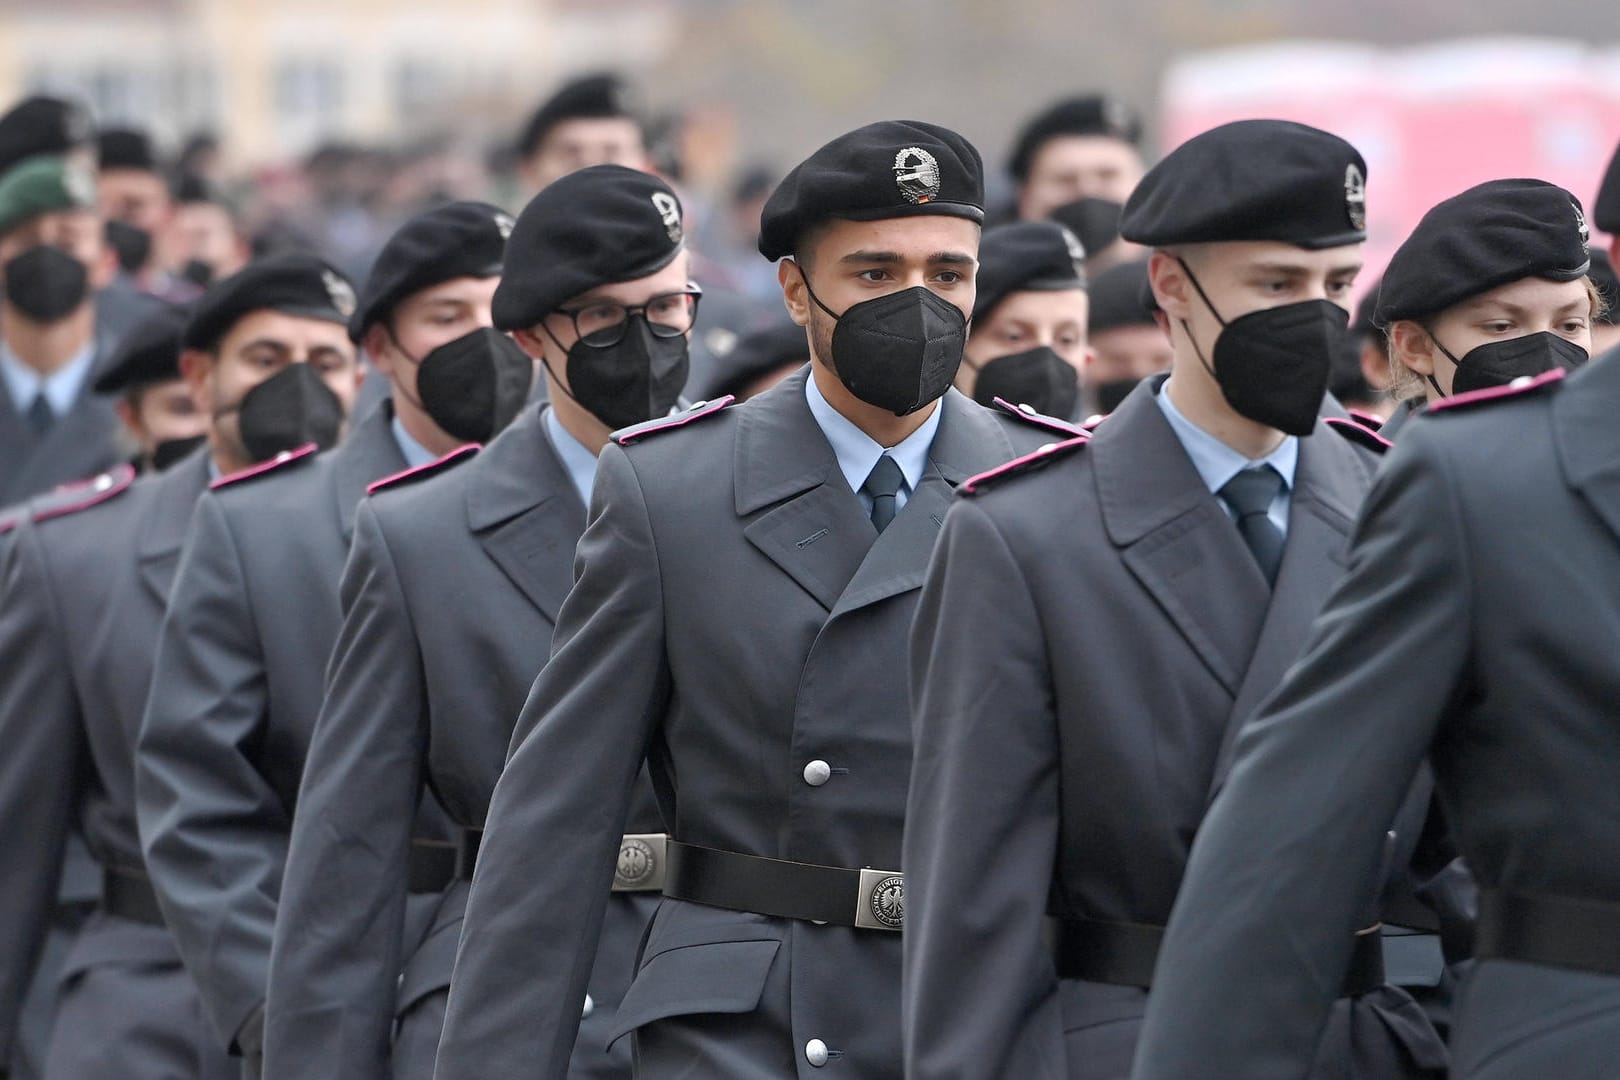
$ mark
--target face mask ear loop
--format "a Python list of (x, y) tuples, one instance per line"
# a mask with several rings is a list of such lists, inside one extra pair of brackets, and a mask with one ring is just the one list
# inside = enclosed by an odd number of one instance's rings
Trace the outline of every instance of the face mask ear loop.
[[(1455, 369), (1460, 369), (1462, 362), (1440, 343), (1432, 328), (1425, 326), (1423, 328), (1434, 344), (1453, 364)], [(1432, 372), (1425, 376), (1428, 381), (1438, 395), (1443, 399), (1449, 396), (1441, 389)]]
[(842, 317), (835, 313), (822, 302), (810, 286), (808, 275), (800, 264), (795, 261), (794, 265), (798, 270), (807, 293), (815, 304), (836, 322)]
[[(1181, 256), (1176, 256), (1176, 261), (1182, 269), (1205, 305), (1224, 330), (1228, 324), (1211, 303), (1196, 276)], [(1185, 319), (1178, 319), (1200, 362), (1212, 379), (1216, 378), (1213, 367), (1206, 358), (1203, 352)]]
[[(408, 361), (411, 366), (419, 372), (422, 360), (415, 357), (399, 343), (386, 319), (383, 323), (385, 333), (393, 347)], [(426, 410), (418, 394), (406, 392), (400, 381), (395, 381), (393, 387), (394, 391), (399, 393), (418, 410), (426, 414)]]
[[(585, 408), (567, 385), (559, 378), (551, 367), (548, 359), (542, 353), (540, 361), (546, 372), (559, 389), (571, 400), (581, 407)], [(557, 347), (566, 355), (569, 351), (550, 329), (543, 316), (539, 324)]]

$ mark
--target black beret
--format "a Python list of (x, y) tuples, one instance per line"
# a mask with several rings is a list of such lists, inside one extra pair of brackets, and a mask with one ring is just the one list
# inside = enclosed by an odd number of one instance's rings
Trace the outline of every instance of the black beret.
[(241, 318), (258, 310), (273, 310), (296, 316), (345, 324), (355, 311), (355, 293), (351, 282), (337, 269), (322, 259), (308, 254), (282, 254), (259, 259), (209, 288), (193, 305), (193, 312), (182, 339), (184, 349), (212, 350)]
[(699, 397), (710, 400), (728, 394), (738, 394), (759, 378), (790, 364), (798, 365), (810, 362), (809, 348), (805, 329), (792, 322), (752, 332), (739, 339), (731, 351), (716, 360), (714, 373), (698, 392)]
[(1369, 335), (1379, 332), (1376, 316), (1378, 299), (1382, 281), (1374, 281), (1358, 303), (1353, 314), (1349, 328), (1353, 334)]
[(514, 219), (499, 207), (480, 202), (463, 201), (445, 204), (417, 215), (395, 232), (382, 249), (360, 291), (357, 306), (349, 322), (349, 337), (358, 343), (372, 325), (389, 317), (402, 300), (423, 289), (460, 277), (496, 278), (501, 273), (505, 241), (514, 229)]
[(1085, 197), (1063, 205), (1051, 211), (1049, 218), (1070, 229), (1079, 239), (1084, 250), (1090, 255), (1100, 252), (1115, 243), (1120, 237), (1121, 204), (1110, 200), (1094, 197)]
[(1245, 120), (1222, 125), (1188, 140), (1148, 171), (1127, 202), (1120, 227), (1125, 240), (1152, 247), (1227, 241), (1277, 241), (1315, 250), (1361, 242), (1366, 238), (1365, 193), (1366, 165), (1358, 150), (1340, 137), (1302, 124), (1276, 120)]
[(1589, 251), (1591, 263), (1588, 275), (1604, 301), (1604, 310), (1598, 317), (1597, 321), (1611, 326), (1620, 321), (1620, 279), (1617, 275), (1607, 251), (1593, 246)]
[(1010, 294), (1021, 291), (1045, 291), (1083, 288), (1087, 285), (1084, 269), (1085, 251), (1072, 231), (1055, 222), (1033, 221), (996, 226), (984, 232), (980, 246), (976, 296), (973, 314), (975, 320), (983, 319)]
[(130, 169), (154, 172), (159, 168), (156, 154), (150, 136), (144, 131), (126, 128), (103, 128), (97, 136), (99, 166), (102, 170), (115, 169)]
[(976, 148), (959, 134), (940, 126), (917, 121), (882, 121), (851, 131), (827, 143), (790, 171), (767, 201), (761, 216), (759, 251), (772, 262), (792, 254), (804, 229), (830, 218), (867, 221), (927, 214), (955, 216), (982, 223), (984, 202), (982, 161)]
[(557, 124), (574, 119), (638, 118), (631, 104), (628, 87), (623, 80), (613, 74), (599, 73), (583, 76), (566, 83), (536, 109), (524, 128), (517, 145), (519, 156), (533, 154)]
[(1088, 327), (1090, 334), (1127, 326), (1156, 326), (1151, 299), (1146, 260), (1134, 260), (1113, 266), (1095, 276), (1090, 283), (1090, 311)]
[(1391, 259), (1381, 283), (1375, 320), (1380, 326), (1436, 314), (1474, 296), (1524, 278), (1536, 277), (1556, 281), (1572, 281), (1587, 274), (1589, 233), (1580, 204), (1571, 193), (1555, 185), (1536, 179), (1505, 179), (1480, 184), (1429, 209)]
[(1618, 148), (1610, 162), (1593, 208), (1593, 220), (1599, 229), (1612, 235), (1620, 236), (1620, 148)]
[(495, 327), (507, 331), (531, 327), (568, 300), (601, 285), (643, 278), (668, 266), (682, 249), (684, 212), (674, 191), (659, 177), (617, 165), (596, 165), (568, 174), (539, 193), (522, 211), (507, 243), (505, 270), (492, 302)]
[(113, 394), (135, 387), (170, 381), (180, 377), (178, 358), (181, 351), (183, 334), (191, 314), (186, 307), (158, 300), (153, 308), (120, 341), (105, 370), (95, 381), (93, 388), (96, 393)]
[(1102, 136), (1116, 138), (1132, 145), (1139, 144), (1142, 132), (1140, 120), (1130, 108), (1116, 99), (1100, 93), (1059, 101), (1035, 116), (1019, 134), (1009, 161), (1008, 170), (1018, 182), (1026, 179), (1035, 156), (1048, 140), (1065, 136)]
[(90, 144), (93, 137), (93, 128), (89, 112), (78, 103), (52, 97), (34, 96), (24, 100), (0, 117), (0, 171), (5, 171), (24, 159), (42, 154), (59, 155)]

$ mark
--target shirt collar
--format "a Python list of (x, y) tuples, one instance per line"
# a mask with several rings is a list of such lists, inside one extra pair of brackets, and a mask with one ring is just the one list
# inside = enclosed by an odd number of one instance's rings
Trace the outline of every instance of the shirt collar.
[(591, 451), (561, 425), (554, 410), (547, 408), (544, 414), (545, 429), (552, 446), (573, 483), (584, 505), (590, 507), (597, 457)]
[(1260, 459), (1249, 459), (1193, 423), (1176, 408), (1168, 392), (1171, 381), (1167, 380), (1158, 388), (1157, 399), (1160, 409), (1210, 492), (1216, 495), (1238, 472), (1268, 463), (1281, 475), (1286, 489), (1292, 491), (1298, 459), (1298, 437), (1289, 434), (1271, 453)]
[(76, 355), (49, 376), (43, 376), (19, 359), (4, 342), (0, 342), (0, 372), (15, 407), (20, 412), (25, 412), (42, 389), (55, 415), (59, 418), (71, 411), (80, 394), (94, 361), (95, 343), (91, 341)]
[(397, 413), (392, 419), (391, 428), (394, 439), (404, 459), (408, 469), (417, 469), (435, 461), (440, 457), (421, 445), (408, 433)]
[(940, 423), (943, 403), (937, 402), (928, 418), (911, 434), (894, 447), (885, 449), (832, 406), (819, 391), (813, 370), (805, 381), (807, 402), (813, 417), (832, 447), (842, 473), (853, 492), (859, 492), (879, 458), (887, 454), (900, 466), (908, 492), (915, 490), (927, 465), (928, 453)]

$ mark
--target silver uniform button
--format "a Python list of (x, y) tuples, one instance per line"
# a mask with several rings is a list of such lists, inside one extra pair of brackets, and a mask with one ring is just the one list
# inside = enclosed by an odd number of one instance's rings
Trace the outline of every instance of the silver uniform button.
[(103, 473), (96, 478), (93, 485), (93, 491), (97, 493), (104, 492), (112, 487), (115, 482), (113, 477), (109, 474)]
[(821, 1039), (810, 1039), (805, 1046), (805, 1055), (808, 1062), (811, 1066), (819, 1068), (825, 1065), (829, 1059), (829, 1053), (827, 1045)]
[(1037, 415), (1037, 411), (1030, 403), (1020, 403), (1017, 408), (1025, 414), (1031, 416)]
[(585, 997), (582, 1010), (582, 1018), (591, 1016), (595, 1008), (594, 1000), (588, 993)]
[(803, 774), (804, 781), (811, 786), (818, 787), (823, 785), (830, 779), (832, 772), (830, 765), (824, 760), (817, 759), (811, 761), (804, 767)]

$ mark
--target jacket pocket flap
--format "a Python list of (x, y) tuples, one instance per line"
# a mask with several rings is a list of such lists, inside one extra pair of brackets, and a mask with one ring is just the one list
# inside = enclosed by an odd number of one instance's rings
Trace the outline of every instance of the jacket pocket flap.
[(611, 1030), (609, 1046), (628, 1033), (652, 1021), (675, 1016), (712, 1013), (739, 1014), (751, 1012), (758, 1008), (769, 969), (781, 945), (777, 939), (704, 943), (666, 949), (648, 959), (634, 979), (621, 1004)]

